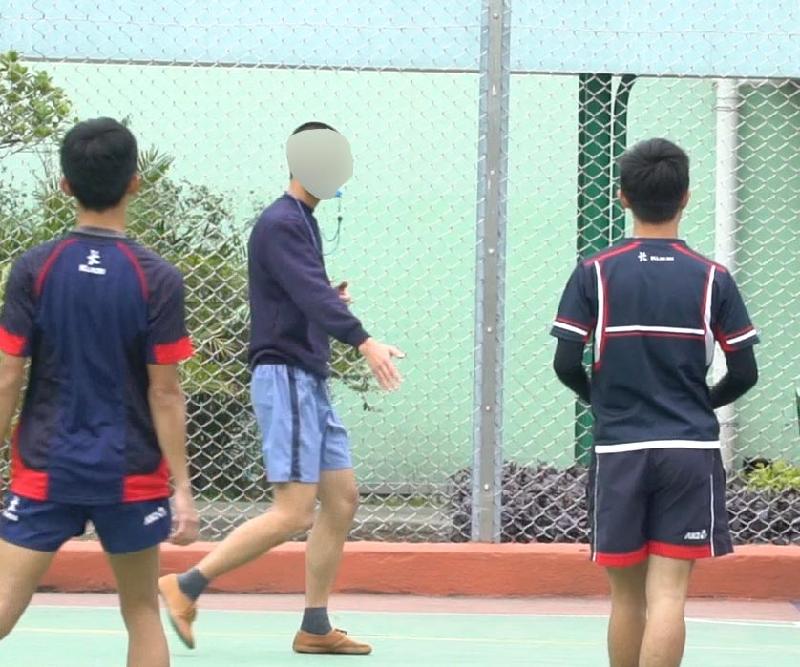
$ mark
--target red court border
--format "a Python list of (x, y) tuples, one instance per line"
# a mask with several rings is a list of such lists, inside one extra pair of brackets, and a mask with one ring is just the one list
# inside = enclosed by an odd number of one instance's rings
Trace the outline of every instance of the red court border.
[[(608, 588), (602, 568), (589, 561), (588, 545), (557, 544), (427, 544), (354, 542), (347, 545), (336, 587), (337, 592), (358, 593), (409, 594), (428, 596), (464, 595), (469, 596), (607, 596)], [(735, 554), (716, 559), (698, 561), (691, 591), (692, 596), (784, 600), (800, 600), (800, 546), (749, 545), (736, 548)], [(230, 593), (300, 593), (304, 586), (304, 543), (290, 543), (215, 581), (211, 590)], [(42, 589), (66, 592), (97, 592), (114, 590), (113, 578), (99, 543), (87, 541), (72, 541), (60, 552), (42, 582)], [(162, 571), (167, 572), (182, 571), (194, 565), (214, 547), (214, 543), (198, 543), (186, 549), (167, 545), (162, 550)]]

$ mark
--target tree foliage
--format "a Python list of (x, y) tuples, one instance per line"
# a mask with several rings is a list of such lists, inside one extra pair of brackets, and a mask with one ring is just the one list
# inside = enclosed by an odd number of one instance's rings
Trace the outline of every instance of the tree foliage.
[(54, 84), (50, 75), (42, 71), (34, 72), (20, 62), (19, 55), (13, 52), (0, 53), (0, 157), (24, 149), (55, 137), (69, 120), (72, 109), (72, 105), (64, 91)]

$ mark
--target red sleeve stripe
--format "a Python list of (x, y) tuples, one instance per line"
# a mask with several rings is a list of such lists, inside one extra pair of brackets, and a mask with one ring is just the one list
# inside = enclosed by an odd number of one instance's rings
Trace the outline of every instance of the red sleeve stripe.
[(710, 260), (679, 243), (672, 243), (672, 247), (677, 251), (706, 265), (714, 268), (722, 273), (727, 273), (727, 270), (725, 266), (719, 263)]
[(145, 301), (149, 301), (149, 290), (146, 276), (138, 260), (132, 250), (126, 243), (119, 241), (116, 245), (122, 253), (126, 256), (133, 266), (136, 272)]
[(35, 284), (35, 294), (37, 298), (41, 295), (47, 277), (54, 264), (65, 249), (77, 241), (74, 239), (70, 239), (62, 242), (57, 245), (44, 264), (37, 277)]
[(583, 261), (584, 266), (587, 266), (595, 262), (601, 262), (613, 257), (630, 251), (640, 246), (642, 242), (640, 241), (633, 241), (618, 247), (612, 247), (600, 252), (600, 253)]
[(189, 337), (185, 337), (175, 342), (167, 344), (158, 344), (154, 346), (154, 355), (156, 364), (161, 365), (168, 365), (178, 363), (186, 360), (190, 358), (194, 355), (194, 348), (192, 342)]
[(13, 334), (0, 325), (0, 351), (12, 356), (24, 356), (24, 352), (27, 345), (27, 340), (24, 336), (20, 336)]

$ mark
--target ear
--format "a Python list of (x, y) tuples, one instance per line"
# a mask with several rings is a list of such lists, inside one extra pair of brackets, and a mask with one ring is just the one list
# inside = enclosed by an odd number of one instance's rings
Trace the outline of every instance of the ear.
[(133, 196), (139, 193), (141, 186), (141, 177), (137, 172), (131, 179), (127, 189), (126, 194)]
[(71, 197), (73, 194), (70, 186), (66, 178), (62, 177), (59, 183), (60, 190), (66, 195)]
[(618, 191), (618, 197), (623, 208), (624, 209), (631, 209), (630, 204), (626, 196), (623, 192), (621, 188)]

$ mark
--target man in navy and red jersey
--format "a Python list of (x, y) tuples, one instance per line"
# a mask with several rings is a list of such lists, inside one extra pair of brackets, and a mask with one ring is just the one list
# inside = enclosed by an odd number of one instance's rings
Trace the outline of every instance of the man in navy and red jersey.
[(29, 379), (19, 422), (12, 438), (10, 489), (0, 521), (0, 638), (9, 633), (24, 610), (56, 551), (69, 539), (82, 534), (91, 520), (108, 555), (118, 582), (122, 613), (129, 632), (128, 667), (167, 667), (169, 656), (157, 606), (158, 545), (170, 535), (169, 471), (174, 478), (177, 528), (172, 541), (186, 545), (196, 538), (197, 522), (187, 471), (185, 444), (185, 407), (176, 365), (193, 354), (184, 321), (184, 289), (181, 275), (174, 267), (124, 235), (128, 199), (138, 191), (137, 144), (131, 132), (112, 119), (103, 118), (77, 124), (66, 136), (61, 147), (62, 189), (78, 201), (77, 226), (71, 234), (30, 249), (14, 263), (5, 291), (5, 303), (0, 320), (0, 435), (7, 434), (30, 359)]
[[(721, 556), (732, 551), (725, 504), (725, 473), (721, 458), (718, 421), (713, 410), (736, 400), (758, 381), (753, 347), (759, 340), (733, 278), (725, 268), (693, 251), (678, 236), (678, 226), (689, 198), (689, 160), (677, 145), (663, 139), (652, 139), (633, 146), (619, 161), (621, 202), (634, 216), (634, 237), (579, 263), (565, 288), (552, 333), (559, 339), (554, 366), (560, 379), (590, 405), (594, 415), (594, 450), (589, 489), (593, 560), (608, 569), (613, 594), (608, 647), (612, 667), (678, 667), (682, 658), (685, 640), (684, 605), (693, 562), (699, 558)], [(709, 389), (706, 378), (718, 342), (725, 353), (729, 371), (719, 384)], [(583, 350), (591, 339), (594, 356), (593, 370), (590, 381), (582, 365)]]

